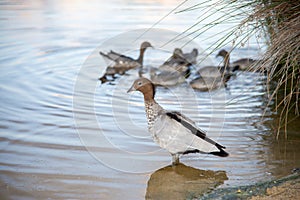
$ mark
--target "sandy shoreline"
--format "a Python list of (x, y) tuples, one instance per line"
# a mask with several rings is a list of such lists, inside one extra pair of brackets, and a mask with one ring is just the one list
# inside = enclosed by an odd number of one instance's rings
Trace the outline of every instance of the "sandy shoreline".
[(247, 186), (243, 186), (232, 188), (217, 189), (203, 196), (198, 199), (205, 200), (212, 199), (229, 200), (236, 199), (241, 200), (245, 199), (256, 200), (281, 200), (291, 199), (295, 200), (300, 199), (300, 172), (294, 173), (288, 176), (281, 178), (277, 180), (270, 181)]

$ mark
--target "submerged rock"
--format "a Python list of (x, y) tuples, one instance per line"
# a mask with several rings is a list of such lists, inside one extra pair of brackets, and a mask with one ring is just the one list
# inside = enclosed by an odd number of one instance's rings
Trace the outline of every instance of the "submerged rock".
[(199, 200), (242, 200), (244, 199), (259, 200), (290, 199), (298, 199), (300, 195), (300, 173), (295, 173), (288, 176), (277, 180), (267, 181), (268, 182), (259, 183), (247, 186), (243, 186), (231, 188), (218, 189), (206, 194), (202, 196)]

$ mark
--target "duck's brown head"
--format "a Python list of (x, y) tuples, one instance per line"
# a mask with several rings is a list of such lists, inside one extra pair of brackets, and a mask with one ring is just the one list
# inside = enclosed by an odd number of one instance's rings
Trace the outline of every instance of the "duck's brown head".
[(197, 57), (199, 52), (198, 51), (195, 47), (192, 51), (192, 54), (196, 57)]
[(173, 56), (174, 56), (177, 57), (175, 56), (182, 57), (183, 55), (183, 51), (179, 48), (175, 48), (173, 52)]
[(150, 44), (151, 43), (146, 41), (142, 43), (140, 48), (145, 50), (145, 49), (149, 47), (154, 47)]
[(226, 70), (229, 70), (230, 62), (229, 52), (225, 51), (227, 50), (222, 49), (221, 52), (220, 50), (216, 57), (220, 56), (224, 58), (224, 66)]
[(153, 83), (149, 80), (146, 78), (140, 78), (136, 80), (135, 80), (133, 84), (129, 90), (128, 89), (127, 93), (134, 91), (141, 91), (139, 92), (143, 93), (145, 101), (146, 100), (152, 100), (154, 99), (155, 91), (155, 87)]
[(224, 58), (227, 56), (228, 56), (229, 53), (225, 50), (223, 49), (221, 50), (220, 50), (216, 56), (216, 57), (220, 56)]

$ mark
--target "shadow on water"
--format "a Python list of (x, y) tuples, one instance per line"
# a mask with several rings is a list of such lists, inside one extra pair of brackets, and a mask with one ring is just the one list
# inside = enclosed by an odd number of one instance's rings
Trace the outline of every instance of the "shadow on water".
[(300, 141), (300, 136), (299, 132), (300, 128), (300, 116), (295, 116), (292, 112), (287, 115), (287, 129), (282, 128), (278, 130), (279, 125), (278, 124), (281, 119), (280, 119), (278, 114), (272, 116), (272, 120), (265, 124), (269, 127), (269, 132), (274, 133), (268, 135), (263, 138), (268, 146), (269, 154), (264, 154), (265, 156), (264, 160), (265, 160), (267, 166), (269, 166), (269, 173), (276, 176), (276, 175), (281, 174), (287, 175), (286, 171), (290, 172), (295, 169), (300, 167), (300, 161), (299, 163), (300, 153), (299, 149)]
[(222, 184), (228, 179), (225, 171), (221, 171), (203, 170), (194, 168), (181, 163), (176, 166), (167, 166), (157, 170), (151, 176), (148, 182), (147, 190), (146, 194), (145, 199), (149, 200), (166, 199), (171, 199), (176, 200), (197, 197)]

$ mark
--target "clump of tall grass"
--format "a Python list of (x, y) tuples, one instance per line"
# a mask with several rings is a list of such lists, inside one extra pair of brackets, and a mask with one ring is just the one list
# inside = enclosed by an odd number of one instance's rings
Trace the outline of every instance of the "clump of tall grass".
[[(196, 24), (182, 33), (197, 38), (207, 31), (214, 29), (218, 26), (227, 23), (236, 24), (227, 30), (216, 31), (211, 37), (223, 36), (210, 46), (211, 51), (215, 51), (225, 46), (231, 45), (233, 49), (239, 46), (244, 46), (249, 40), (253, 36), (259, 40), (262, 37), (267, 45), (266, 51), (259, 62), (253, 68), (262, 72), (267, 73), (267, 85), (272, 82), (276, 81), (276, 87), (268, 90), (269, 101), (276, 101), (274, 109), (278, 114), (280, 123), (277, 132), (277, 138), (282, 127), (287, 134), (288, 118), (288, 114), (294, 113), (295, 119), (299, 119), (300, 69), (300, 5), (298, 1), (290, 0), (250, 0), (246, 1), (236, 0), (220, 0), (218, 1), (205, 1), (187, 8), (179, 12), (197, 11), (200, 15)], [(211, 21), (207, 22), (208, 19), (212, 19)]]
[[(293, 112), (296, 120), (299, 116), (299, 105), (300, 101), (299, 97), (300, 91), (300, 5), (298, 1), (286, 0), (276, 1), (262, 1), (262, 4), (255, 11), (252, 15), (256, 21), (260, 20), (262, 24), (266, 29), (269, 45), (261, 63), (261, 66), (266, 68), (269, 67), (268, 74), (268, 81), (276, 81), (277, 85), (274, 90), (269, 92), (270, 99), (276, 99), (275, 110), (279, 112), (280, 127), (284, 127), (286, 137), (287, 137), (288, 115)], [(277, 138), (279, 133), (279, 128), (277, 132)]]

